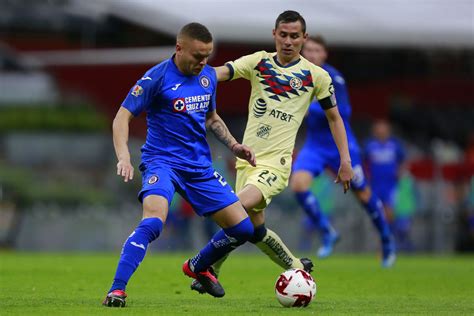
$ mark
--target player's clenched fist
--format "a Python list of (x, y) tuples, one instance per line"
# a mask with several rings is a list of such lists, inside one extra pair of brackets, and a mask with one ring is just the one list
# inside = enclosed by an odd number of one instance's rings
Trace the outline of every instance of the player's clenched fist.
[(120, 160), (117, 164), (117, 175), (118, 175), (124, 178), (124, 182), (128, 182), (128, 180), (132, 180), (133, 178), (134, 172), (134, 168), (131, 163), (132, 162), (128, 161)]

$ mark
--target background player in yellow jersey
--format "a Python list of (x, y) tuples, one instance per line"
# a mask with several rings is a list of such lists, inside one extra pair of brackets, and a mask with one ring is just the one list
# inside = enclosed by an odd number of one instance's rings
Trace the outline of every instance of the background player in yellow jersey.
[[(315, 97), (325, 111), (332, 134), (340, 154), (340, 167), (336, 181), (342, 183), (346, 192), (349, 188), (349, 184), (353, 174), (344, 125), (337, 108), (331, 79), (326, 71), (310, 62), (299, 54), (307, 37), (305, 19), (296, 11), (285, 11), (278, 16), (273, 34), (275, 40), (276, 52), (272, 53), (261, 51), (240, 58), (216, 69), (217, 77), (219, 81), (243, 78), (251, 82), (251, 92), (247, 125), (242, 143), (253, 148), (256, 155), (257, 167), (253, 167), (245, 161), (238, 159), (236, 166), (237, 171), (236, 188), (240, 200), (248, 213), (255, 228), (252, 242), (275, 262), (285, 269), (292, 268), (301, 268), (311, 272), (313, 264), (308, 258), (298, 259), (289, 250), (275, 232), (265, 227), (265, 215), (264, 210), (274, 196), (283, 191), (288, 184), (296, 135), (311, 102)], [(191, 288), (200, 292), (204, 292), (199, 283), (194, 281)], [(223, 259), (214, 264), (214, 270), (219, 273)]]

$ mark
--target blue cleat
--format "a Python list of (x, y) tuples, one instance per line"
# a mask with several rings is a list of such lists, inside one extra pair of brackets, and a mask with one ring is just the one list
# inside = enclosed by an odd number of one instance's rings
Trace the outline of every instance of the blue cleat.
[(318, 249), (317, 254), (318, 258), (322, 259), (327, 257), (331, 255), (334, 247), (336, 243), (340, 240), (340, 236), (336, 231), (332, 231), (329, 233), (324, 234), (322, 239), (323, 245)]
[(393, 266), (396, 260), (395, 241), (394, 243), (393, 237), (390, 237), (387, 241), (383, 241), (382, 250), (382, 262), (381, 264), (383, 268), (389, 268)]

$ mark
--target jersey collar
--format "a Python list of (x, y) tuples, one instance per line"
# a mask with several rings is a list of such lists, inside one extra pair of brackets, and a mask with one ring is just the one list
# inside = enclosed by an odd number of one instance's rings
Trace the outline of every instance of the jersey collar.
[(177, 66), (175, 62), (175, 60), (176, 54), (173, 54), (169, 60), (169, 61), (174, 72), (176, 72), (178, 74), (183, 75)]
[(276, 53), (273, 57), (274, 62), (280, 67), (283, 68), (288, 68), (293, 66), (297, 64), (302, 59), (300, 58), (299, 58), (296, 60), (290, 63), (285, 66), (281, 65), (278, 60), (277, 57)]

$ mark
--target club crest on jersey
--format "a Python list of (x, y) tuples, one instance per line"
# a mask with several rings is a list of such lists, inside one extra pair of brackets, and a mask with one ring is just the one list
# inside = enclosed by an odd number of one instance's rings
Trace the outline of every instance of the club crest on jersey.
[(254, 103), (253, 112), (254, 116), (257, 118), (258, 118), (262, 117), (265, 113), (267, 109), (267, 104), (265, 100), (261, 98), (260, 98)]
[(138, 84), (134, 86), (132, 90), (131, 94), (136, 97), (140, 96), (143, 92), (144, 91), (142, 87)]
[(159, 180), (158, 176), (154, 175), (153, 175), (149, 178), (148, 183), (149, 184), (151, 185), (155, 183)]
[(186, 108), (185, 99), (183, 98), (173, 99), (173, 111), (176, 112), (185, 112)]
[(290, 86), (294, 89), (296, 90), (301, 88), (302, 86), (302, 81), (301, 79), (297, 77), (293, 77), (289, 82)]
[(204, 75), (200, 77), (199, 80), (200, 83), (203, 88), (208, 88), (210, 84), (210, 79), (206, 76)]

